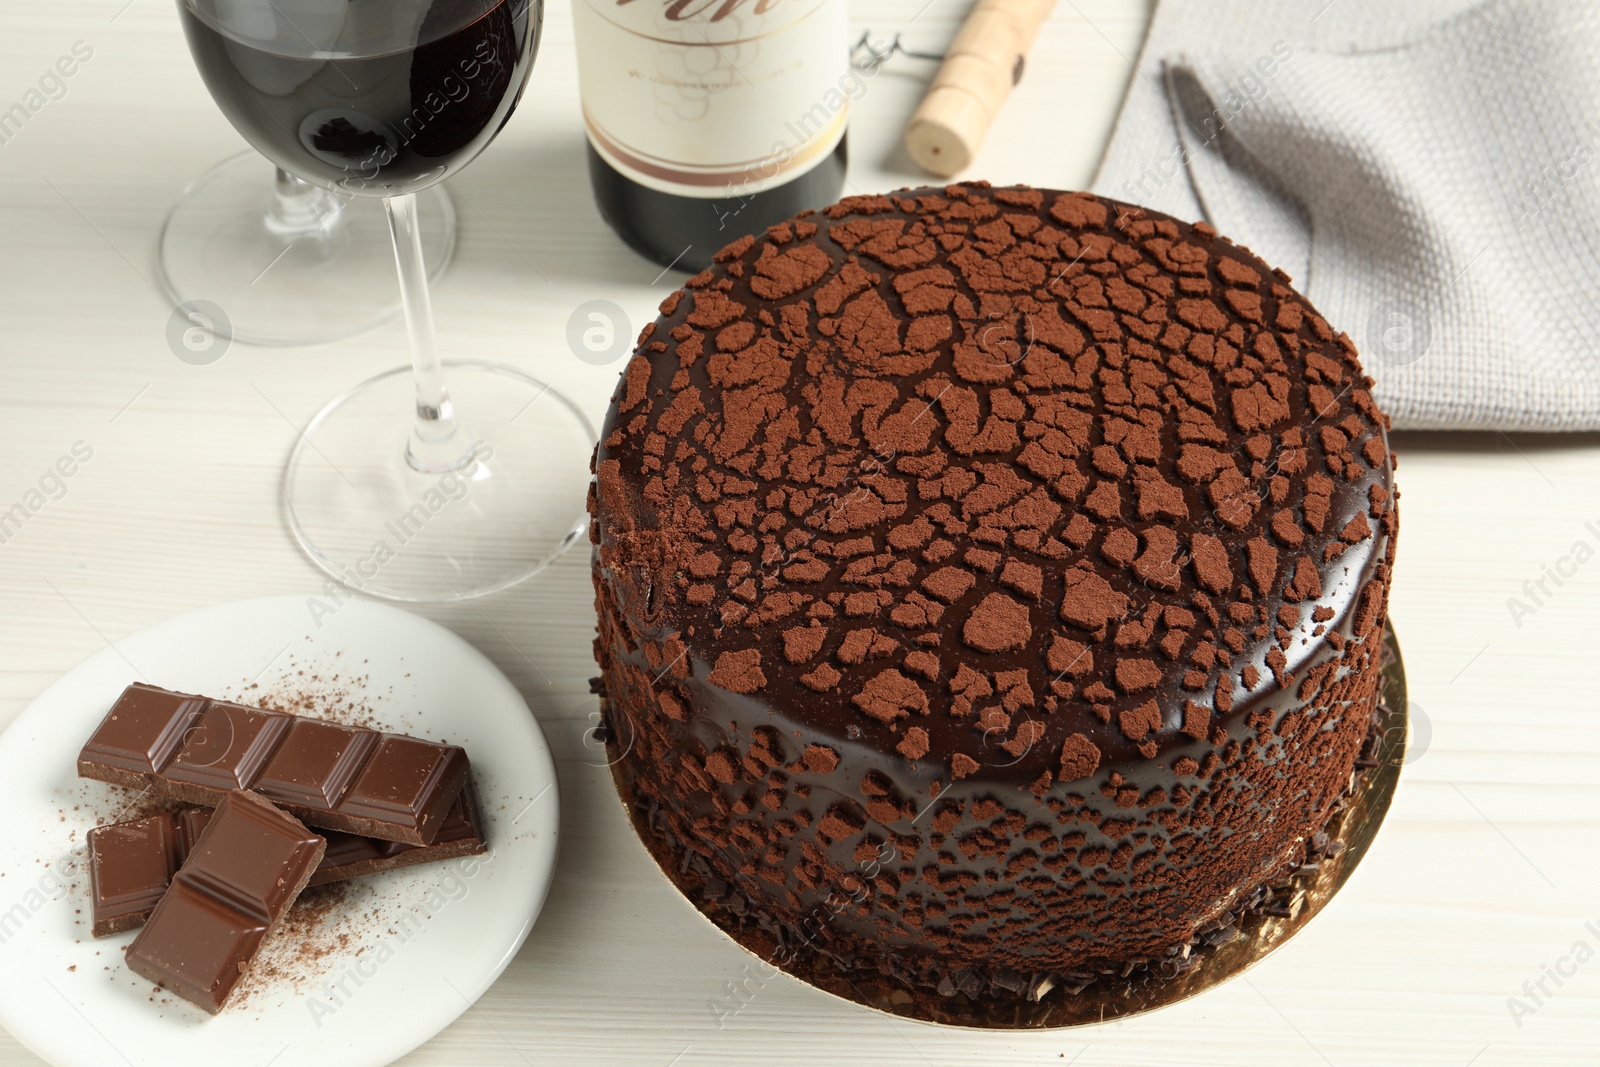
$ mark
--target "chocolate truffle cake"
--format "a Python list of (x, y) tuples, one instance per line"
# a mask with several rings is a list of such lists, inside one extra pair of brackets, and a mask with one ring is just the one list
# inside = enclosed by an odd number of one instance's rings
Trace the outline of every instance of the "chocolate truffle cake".
[(709, 914), (759, 931), (770, 956), (878, 976), (930, 994), (1034, 998), (1099, 971), (1179, 960), (1302, 862), (1345, 792), (1373, 720), (1396, 516), (1385, 424), (1352, 348), (1268, 265), (1209, 229), (1089, 195), (972, 184), (851, 199), (733, 244), (664, 303), (622, 376), (597, 453), (593, 517), (601, 682), (617, 768)]

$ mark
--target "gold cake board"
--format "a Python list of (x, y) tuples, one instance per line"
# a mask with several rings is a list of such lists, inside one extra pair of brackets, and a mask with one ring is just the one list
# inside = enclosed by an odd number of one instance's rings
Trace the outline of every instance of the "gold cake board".
[(1272, 914), (1266, 909), (1251, 910), (1237, 920), (1238, 936), (1217, 946), (1198, 944), (1192, 950), (1200, 962), (1173, 978), (1148, 968), (1126, 978), (1102, 976), (1076, 994), (1057, 987), (1033, 1002), (1020, 997), (972, 997), (960, 992), (947, 997), (908, 987), (886, 976), (844, 970), (816, 952), (777, 961), (777, 945), (762, 931), (744, 923), (725, 908), (705, 900), (696, 874), (682, 869), (676, 847), (635, 816), (640, 808), (615, 737), (607, 739), (610, 767), (623, 807), (641, 840), (670, 884), (722, 933), (769, 966), (847, 1001), (910, 1019), (941, 1024), (1001, 1030), (1069, 1028), (1133, 1016), (1188, 999), (1225, 982), (1253, 966), (1292, 938), (1329, 904), (1367, 854), (1390, 807), (1405, 758), (1409, 724), (1406, 680), (1399, 647), (1391, 626), (1386, 626), (1380, 701), (1386, 711), (1375, 726), (1378, 737), (1376, 765), (1356, 772), (1353, 792), (1326, 828), (1329, 837), (1345, 846), (1337, 856), (1324, 857), (1315, 873), (1295, 875), (1271, 900), (1297, 899), (1290, 914)]

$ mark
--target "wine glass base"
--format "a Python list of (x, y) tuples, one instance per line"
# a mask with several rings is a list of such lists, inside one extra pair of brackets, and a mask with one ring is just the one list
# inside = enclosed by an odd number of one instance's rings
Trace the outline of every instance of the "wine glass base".
[[(315, 344), (355, 336), (399, 315), (401, 309), (393, 250), (382, 201), (375, 198), (342, 198), (340, 210), (323, 224), (298, 231), (274, 227), (268, 218), (275, 196), (275, 168), (254, 151), (247, 151), (226, 160), (193, 182), (183, 193), (162, 227), (158, 256), (159, 275), (174, 305), (201, 299), (217, 306), (227, 318), (216, 331), (246, 343), (274, 346)], [(450, 261), (456, 238), (456, 215), (449, 197), (441, 186), (418, 195), (424, 256), (430, 278), (436, 278)]]
[(369, 596), (403, 602), (443, 602), (469, 599), (509, 588), (531, 577), (584, 536), (588, 525), (586, 502), (595, 433), (587, 418), (560, 391), (511, 367), (482, 361), (444, 361), (445, 377), (454, 406), (477, 449), (476, 461), (461, 470), (442, 474), (417, 472), (404, 459), (411, 425), (403, 416), (416, 402), (411, 367), (396, 368), (363, 382), (332, 401), (315, 416), (293, 448), (283, 486), (283, 507), (291, 534), (314, 564), (345, 586)]

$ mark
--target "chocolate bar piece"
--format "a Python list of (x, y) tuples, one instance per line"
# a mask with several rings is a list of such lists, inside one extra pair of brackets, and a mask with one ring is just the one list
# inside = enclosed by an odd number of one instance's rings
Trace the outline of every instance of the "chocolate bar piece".
[[(167, 889), (186, 852), (185, 831), (174, 815), (162, 815), (96, 828), (89, 832), (90, 880), (94, 937), (103, 937), (141, 926)], [(191, 807), (190, 812), (212, 810)]]
[(324, 857), (325, 840), (258, 795), (237, 790), (223, 798), (140, 932), (127, 948), (126, 959), (132, 971), (213, 1014), (219, 1012), (250, 965), (267, 934), (283, 918)]
[(234, 789), (255, 791), (310, 826), (418, 846), (429, 844), (470, 776), (469, 761), (460, 747), (188, 695), (138, 683), (128, 686), (78, 756), (79, 776), (151, 791), (196, 805), (213, 806)]
[[(211, 818), (214, 808), (192, 807), (175, 812), (94, 828), (87, 837), (90, 863), (93, 936), (100, 938), (142, 927)], [(325, 830), (326, 853), (308, 883), (309, 887), (385, 871), (487, 852), (470, 784), (461, 793), (430, 846), (413, 846)]]

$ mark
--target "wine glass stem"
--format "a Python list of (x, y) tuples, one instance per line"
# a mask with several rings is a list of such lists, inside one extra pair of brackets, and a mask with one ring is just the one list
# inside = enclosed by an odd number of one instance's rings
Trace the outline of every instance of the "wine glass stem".
[(327, 236), (333, 219), (343, 206), (334, 195), (291, 174), (280, 167), (276, 169), (273, 199), (269, 207), (267, 221), (268, 228), (291, 240)]
[(410, 341), (416, 393), (415, 417), (407, 448), (407, 461), (414, 469), (426, 472), (442, 472), (461, 469), (472, 461), (473, 449), (457, 420), (445, 384), (436, 345), (434, 323), (422, 249), (415, 193), (386, 198), (385, 205), (395, 251), (403, 308)]

